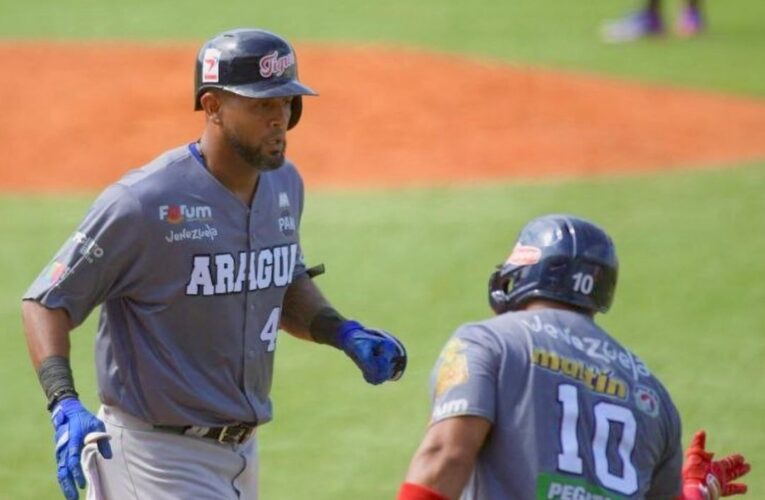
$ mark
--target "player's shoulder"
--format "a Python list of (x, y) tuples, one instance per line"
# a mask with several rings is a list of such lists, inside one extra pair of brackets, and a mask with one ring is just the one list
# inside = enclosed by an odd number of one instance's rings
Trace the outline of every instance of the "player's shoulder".
[(497, 315), (479, 322), (485, 330), (492, 332), (494, 336), (501, 339), (505, 342), (523, 341), (524, 333), (528, 330), (530, 325), (534, 324), (538, 319), (533, 315), (526, 311), (513, 311)]
[(513, 333), (519, 333), (511, 326), (510, 328), (506, 321), (501, 320), (499, 316), (494, 317), (481, 320), (463, 323), (454, 332), (452, 338), (457, 339), (463, 342), (472, 343), (485, 349), (493, 351), (498, 353), (506, 351), (508, 346), (513, 343)]
[(169, 189), (177, 189), (178, 184), (172, 181), (172, 177), (179, 177), (172, 172), (178, 167), (182, 168), (189, 162), (195, 161), (187, 145), (181, 146), (167, 151), (152, 160), (142, 167), (129, 171), (121, 178), (104, 189), (92, 205), (91, 210), (108, 210), (117, 213), (140, 215), (146, 197), (162, 190), (164, 185)]
[(655, 398), (660, 402), (662, 413), (672, 422), (680, 422), (679, 412), (669, 391), (661, 380), (653, 373), (648, 381), (642, 380), (634, 387), (636, 405), (642, 405), (647, 402), (652, 403), (651, 398)]
[(126, 188), (138, 192), (149, 185), (155, 186), (162, 185), (163, 181), (169, 186), (177, 187), (179, 179), (177, 174), (191, 167), (204, 167), (200, 164), (195, 165), (202, 160), (195, 158), (190, 145), (183, 145), (164, 152), (139, 168), (127, 172), (117, 183)]

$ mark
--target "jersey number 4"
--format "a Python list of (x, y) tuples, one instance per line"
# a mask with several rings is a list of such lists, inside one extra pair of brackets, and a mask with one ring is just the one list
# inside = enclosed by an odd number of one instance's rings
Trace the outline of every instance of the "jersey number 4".
[(281, 315), (281, 307), (275, 307), (271, 312), (260, 334), (260, 339), (268, 343), (267, 347), (267, 351), (270, 352), (274, 351), (276, 344), (277, 334), (279, 326), (279, 322)]
[[(602, 486), (626, 495), (633, 495), (638, 489), (637, 471), (631, 460), (631, 455), (635, 445), (636, 433), (636, 421), (632, 412), (627, 408), (602, 401), (594, 405), (592, 410), (594, 419), (594, 435), (590, 436), (595, 473)], [(583, 463), (580, 453), (580, 444), (577, 432), (580, 409), (577, 386), (569, 384), (563, 384), (558, 387), (558, 400), (562, 409), (560, 436), (562, 452), (558, 456), (558, 468), (565, 472), (582, 475), (583, 471)], [(621, 464), (621, 472), (617, 472), (619, 467), (609, 467), (608, 447), (612, 424), (618, 424), (621, 428), (621, 435), (615, 444)]]

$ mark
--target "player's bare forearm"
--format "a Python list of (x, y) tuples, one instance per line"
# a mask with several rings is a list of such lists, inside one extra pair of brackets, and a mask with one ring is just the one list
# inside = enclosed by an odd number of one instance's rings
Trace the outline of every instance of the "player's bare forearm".
[(69, 336), (72, 325), (68, 313), (63, 309), (50, 309), (35, 301), (25, 300), (22, 304), (22, 316), (29, 353), (40, 383), (48, 401), (49, 411), (60, 401), (66, 398), (77, 398), (77, 393), (74, 386), (73, 375), (69, 364), (70, 342)]
[(406, 482), (424, 486), (451, 499), (459, 497), (472, 472), (478, 453), (491, 427), (490, 422), (480, 417), (464, 416), (444, 420), (431, 426), (413, 458), (406, 476)]
[(39, 369), (43, 360), (52, 356), (69, 357), (70, 349), (69, 333), (71, 329), (70, 318), (64, 309), (50, 309), (35, 301), (25, 300), (22, 304), (22, 317), (28, 349), (35, 370)]
[(330, 304), (318, 287), (308, 276), (302, 275), (291, 284), (285, 294), (281, 322), (281, 327), (294, 336), (306, 340), (334, 344), (328, 339), (336, 334), (337, 329), (344, 319)]

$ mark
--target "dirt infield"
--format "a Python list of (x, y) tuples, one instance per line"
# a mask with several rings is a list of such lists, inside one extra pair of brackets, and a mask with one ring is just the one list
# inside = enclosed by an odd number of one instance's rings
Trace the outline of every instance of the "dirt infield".
[[(334, 187), (463, 183), (482, 179), (578, 175), (723, 164), (765, 158), (765, 101), (627, 83), (611, 79), (470, 60), (459, 57), (383, 47), (353, 47), (334, 45), (297, 45), (302, 80), (320, 92), (322, 97), (305, 99), (303, 120), (290, 134), (289, 156), (298, 164), (309, 185)], [(138, 166), (169, 147), (196, 139), (202, 126), (202, 115), (192, 113), (192, 77), (196, 46), (59, 43), (2, 43), (6, 73), (0, 81), (0, 91), (5, 98), (0, 140), (5, 156), (0, 169), (0, 190), (59, 190), (103, 187), (128, 169)]]

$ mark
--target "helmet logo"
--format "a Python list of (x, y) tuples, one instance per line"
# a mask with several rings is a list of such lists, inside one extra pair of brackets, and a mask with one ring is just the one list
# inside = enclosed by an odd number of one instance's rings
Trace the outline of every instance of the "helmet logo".
[(203, 58), (203, 73), (202, 80), (204, 84), (209, 82), (216, 83), (219, 81), (219, 66), (221, 51), (214, 48), (209, 48), (205, 50)]
[(295, 58), (293, 53), (291, 52), (283, 56), (279, 57), (277, 51), (275, 51), (262, 57), (259, 64), (260, 74), (263, 78), (268, 78), (272, 76), (281, 76), (287, 69), (295, 64)]
[(541, 249), (537, 248), (538, 247), (524, 245), (517, 243), (511, 254), (506, 261), (506, 265), (524, 266), (529, 265), (533, 265), (539, 262), (542, 254)]

